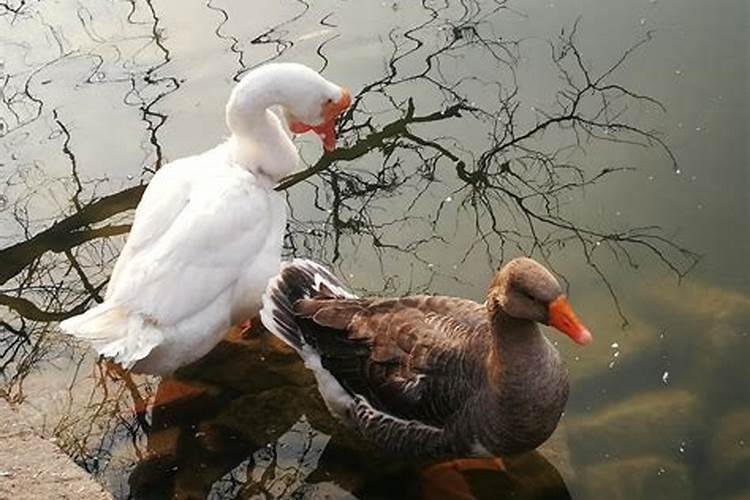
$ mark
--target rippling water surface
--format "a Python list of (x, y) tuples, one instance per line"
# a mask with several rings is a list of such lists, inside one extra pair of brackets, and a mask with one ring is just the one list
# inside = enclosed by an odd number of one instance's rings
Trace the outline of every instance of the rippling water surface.
[[(750, 327), (748, 106), (747, 5), (742, 0), (532, 1), (323, 1), (7, 0), (0, 5), (0, 392), (43, 434), (50, 437), (119, 498), (747, 498), (750, 463)], [(312, 379), (297, 358), (261, 331), (245, 336), (233, 331), (212, 353), (171, 380), (125, 375), (60, 334), (56, 323), (100, 300), (138, 200), (154, 171), (170, 160), (210, 148), (226, 136), (222, 111), (230, 88), (249, 69), (270, 60), (302, 61), (352, 90), (355, 104), (340, 125), (339, 151), (323, 159), (315, 139), (298, 139), (307, 171), (284, 184), (292, 212), (284, 252), (326, 262), (357, 291), (370, 294), (443, 293), (481, 299), (492, 271), (504, 260), (524, 253), (545, 262), (568, 281), (570, 299), (596, 337), (590, 348), (578, 349), (554, 334), (572, 375), (572, 394), (562, 425), (541, 451), (508, 461), (506, 472), (479, 461), (411, 465), (382, 455), (332, 421), (318, 397)]]

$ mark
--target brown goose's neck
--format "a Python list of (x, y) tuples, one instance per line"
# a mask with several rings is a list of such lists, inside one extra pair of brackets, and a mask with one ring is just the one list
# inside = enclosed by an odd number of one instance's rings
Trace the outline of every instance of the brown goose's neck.
[(487, 371), (487, 387), (473, 412), (477, 423), (482, 422), (482, 426), (477, 425), (474, 429), (478, 441), (493, 454), (508, 454), (524, 452), (535, 448), (547, 439), (556, 426), (567, 400), (568, 390), (567, 376), (558, 352), (541, 332), (536, 322), (511, 317), (500, 310), (490, 314), (493, 333), (493, 346), (488, 354)]
[(541, 332), (536, 322), (512, 317), (505, 313), (501, 308), (490, 314), (493, 334), (493, 349), (491, 355), (495, 358), (491, 362), (491, 366), (498, 370), (500, 376), (504, 379), (509, 376), (520, 377), (535, 370), (534, 361), (538, 361), (540, 357), (548, 354), (548, 342)]

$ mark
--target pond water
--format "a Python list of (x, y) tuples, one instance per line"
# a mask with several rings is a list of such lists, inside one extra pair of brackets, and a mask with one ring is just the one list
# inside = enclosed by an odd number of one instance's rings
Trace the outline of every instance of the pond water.
[[(119, 498), (748, 498), (750, 461), (750, 319), (748, 109), (748, 6), (743, 0), (528, 1), (304, 1), (261, 2), (132, 0), (0, 1), (0, 390), (41, 433), (51, 438)], [(582, 349), (553, 334), (571, 372), (572, 391), (566, 414), (554, 437), (538, 452), (509, 461), (505, 472), (477, 462), (415, 464), (384, 456), (339, 427), (326, 413), (310, 376), (295, 356), (261, 331), (243, 335), (234, 331), (206, 358), (169, 379), (127, 375), (61, 335), (56, 323), (99, 300), (132, 219), (132, 210), (155, 169), (168, 161), (210, 148), (226, 136), (222, 111), (231, 86), (249, 69), (270, 60), (300, 61), (353, 90), (354, 108), (341, 122), (339, 151), (321, 161), (319, 145), (310, 136), (297, 139), (309, 176), (292, 178), (287, 190), (291, 218), (284, 252), (327, 263), (361, 294), (443, 293), (481, 300), (493, 269), (516, 255), (533, 255), (565, 278), (573, 306), (594, 334), (595, 343)]]

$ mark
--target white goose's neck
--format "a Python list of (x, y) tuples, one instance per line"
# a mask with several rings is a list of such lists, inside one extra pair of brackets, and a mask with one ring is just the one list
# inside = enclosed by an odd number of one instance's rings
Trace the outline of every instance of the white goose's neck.
[(233, 90), (226, 108), (226, 120), (232, 135), (228, 142), (231, 161), (256, 174), (267, 176), (273, 181), (277, 181), (296, 170), (299, 160), (297, 149), (291, 141), (287, 127), (276, 114), (268, 109), (272, 106), (285, 104), (294, 99), (298, 84), (283, 65), (271, 65), (255, 70), (242, 79)]
[(276, 115), (269, 110), (265, 110), (263, 114), (257, 117), (252, 127), (247, 129), (243, 134), (233, 133), (227, 142), (228, 154), (231, 162), (251, 172), (257, 176), (268, 178), (272, 183), (276, 183), (282, 178), (296, 170), (299, 162), (299, 155), (284, 126)]

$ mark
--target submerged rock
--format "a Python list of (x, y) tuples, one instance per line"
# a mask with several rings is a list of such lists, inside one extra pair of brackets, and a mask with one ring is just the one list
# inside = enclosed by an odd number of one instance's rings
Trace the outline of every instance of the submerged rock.
[(701, 419), (701, 405), (696, 396), (686, 390), (657, 390), (624, 399), (593, 414), (587, 415), (571, 415), (568, 419), (568, 434), (574, 461), (578, 464), (594, 463), (608, 457), (640, 456), (644, 454), (670, 452), (689, 436), (693, 435)]
[(674, 319), (681, 318), (690, 321), (707, 321), (711, 322), (746, 323), (750, 317), (750, 296), (739, 291), (713, 285), (694, 279), (688, 279), (678, 286), (673, 280), (659, 280), (642, 287), (643, 300), (640, 309), (649, 311), (663, 317), (665, 310), (670, 312), (669, 317)]
[(217, 417), (216, 423), (230, 430), (247, 441), (262, 446), (274, 441), (298, 420), (304, 413), (311, 422), (329, 418), (325, 407), (319, 407), (311, 396), (315, 394), (315, 387), (306, 388), (293, 386), (285, 386), (264, 391), (257, 394), (243, 395), (233, 400)]
[(591, 294), (576, 298), (585, 304), (585, 312), (580, 313), (582, 320), (592, 331), (595, 340), (583, 348), (552, 332), (547, 335), (552, 341), (556, 341), (568, 368), (571, 385), (571, 393), (568, 409), (572, 411), (602, 407), (613, 404), (619, 399), (629, 397), (633, 392), (634, 386), (639, 386), (641, 390), (660, 387), (661, 383), (659, 379), (663, 365), (662, 357), (664, 344), (659, 325), (642, 316), (640, 310), (631, 307), (626, 310), (628, 325), (624, 326), (609, 297), (605, 294)]
[(693, 498), (693, 488), (690, 474), (686, 466), (658, 456), (646, 456), (612, 460), (608, 460), (585, 467), (581, 473), (581, 487), (586, 493), (585, 498), (596, 499), (619, 500), (673, 499), (688, 500)]
[(742, 490), (750, 496), (750, 409), (746, 408), (732, 412), (719, 419), (715, 426), (715, 433), (709, 447), (709, 466), (710, 472), (708, 479), (715, 483), (716, 489), (726, 493), (737, 493)]
[(280, 341), (264, 330), (255, 331), (243, 336), (235, 329), (231, 329), (221, 343), (199, 361), (178, 371), (178, 378), (191, 381), (198, 380), (221, 387), (223, 389), (245, 394), (253, 394), (277, 387), (290, 386), (306, 386), (315, 382), (312, 374), (305, 368), (298, 355)]

